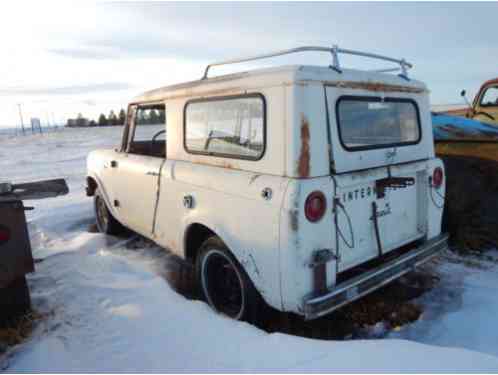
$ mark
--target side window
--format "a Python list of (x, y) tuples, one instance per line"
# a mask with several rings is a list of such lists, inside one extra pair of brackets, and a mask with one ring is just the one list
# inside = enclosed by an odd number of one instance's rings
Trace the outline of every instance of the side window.
[(488, 106), (498, 106), (498, 86), (493, 86), (495, 87), (491, 87), (487, 88), (483, 96), (482, 96), (480, 105), (484, 107)]
[(164, 104), (155, 104), (157, 105), (138, 106), (135, 111), (133, 126), (130, 130), (128, 150), (129, 153), (149, 156), (166, 157), (166, 114)]
[(185, 122), (184, 126), (185, 142), (186, 152), (255, 160), (260, 159), (263, 155), (265, 147), (265, 103), (263, 97), (259, 95), (248, 96), (187, 102), (185, 110)]

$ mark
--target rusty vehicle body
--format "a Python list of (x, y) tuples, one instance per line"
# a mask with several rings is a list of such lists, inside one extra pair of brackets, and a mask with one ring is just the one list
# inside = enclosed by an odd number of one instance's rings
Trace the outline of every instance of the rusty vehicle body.
[(482, 84), (471, 105), (465, 97), (466, 92), (464, 89), (461, 93), (461, 96), (464, 97), (469, 106), (468, 108), (456, 109), (446, 112), (449, 114), (457, 116), (457, 115), (462, 116), (486, 123), (491, 125), (498, 126), (498, 77), (487, 81)]
[[(446, 156), (473, 157), (474, 158), (498, 161), (498, 77), (487, 81), (483, 83), (474, 98), (471, 104), (465, 96), (465, 90), (461, 91), (461, 95), (469, 105), (466, 107), (456, 108), (433, 115), (440, 115), (447, 116), (444, 126), (450, 135), (438, 138), (435, 132), (436, 151), (437, 155)], [(436, 126), (443, 126), (439, 118), (433, 118)], [(459, 117), (465, 118), (467, 120), (460, 120)]]
[(68, 189), (65, 180), (55, 180), (18, 184), (0, 183), (0, 323), (20, 315), (30, 307), (30, 296), (25, 275), (34, 271), (34, 263), (26, 220), (25, 211), (33, 208), (24, 205), (23, 200), (48, 198), (68, 193)]

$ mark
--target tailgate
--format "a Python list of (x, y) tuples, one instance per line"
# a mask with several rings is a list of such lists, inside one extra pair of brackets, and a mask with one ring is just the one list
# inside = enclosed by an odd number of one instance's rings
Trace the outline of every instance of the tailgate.
[[(335, 219), (337, 223), (338, 247), (340, 256), (339, 271), (343, 271), (374, 258), (385, 254), (413, 241), (425, 236), (426, 230), (424, 223), (427, 215), (426, 199), (427, 191), (427, 166), (424, 161), (407, 164), (373, 169), (368, 171), (356, 172), (336, 176), (336, 214)], [(397, 186), (384, 186), (390, 181), (396, 181)], [(405, 181), (406, 186), (402, 186), (399, 181)]]

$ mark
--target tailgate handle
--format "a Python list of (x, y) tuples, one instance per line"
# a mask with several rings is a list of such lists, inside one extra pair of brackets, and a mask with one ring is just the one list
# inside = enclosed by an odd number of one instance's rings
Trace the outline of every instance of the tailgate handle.
[(375, 184), (377, 197), (379, 199), (385, 197), (385, 192), (386, 188), (405, 188), (414, 185), (416, 179), (412, 177), (394, 177), (390, 176), (388, 177), (376, 180)]

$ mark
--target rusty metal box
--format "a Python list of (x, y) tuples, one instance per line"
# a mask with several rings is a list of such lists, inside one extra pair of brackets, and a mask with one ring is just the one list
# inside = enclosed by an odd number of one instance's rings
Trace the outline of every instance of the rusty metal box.
[(10, 283), (16, 279), (26, 274), (34, 271), (34, 263), (32, 255), (30, 241), (26, 222), (25, 209), (22, 201), (18, 200), (6, 200), (0, 202), (0, 232), (4, 234), (0, 238), (0, 288), (6, 287)]

